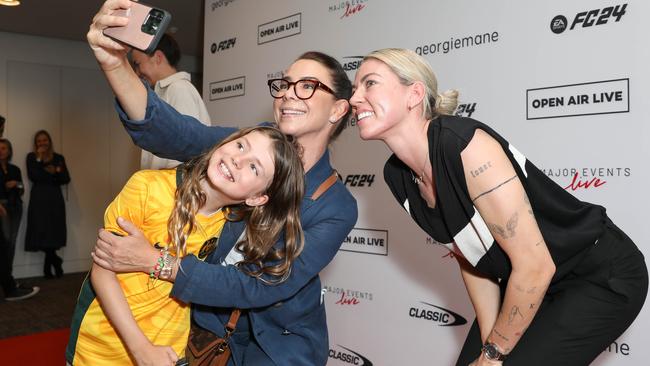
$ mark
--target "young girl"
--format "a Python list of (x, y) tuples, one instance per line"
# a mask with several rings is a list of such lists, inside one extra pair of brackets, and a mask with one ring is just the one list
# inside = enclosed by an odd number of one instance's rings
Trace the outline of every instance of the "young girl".
[[(193, 254), (204, 260), (215, 247), (225, 220), (244, 219), (249, 229), (237, 248), (244, 258), (241, 262), (252, 275), (272, 275), (280, 279), (285, 278), (293, 261), (301, 251), (304, 238), (298, 215), (304, 189), (303, 168), (297, 149), (277, 129), (269, 127), (255, 127), (238, 131), (208, 152), (175, 169), (156, 171), (140, 171), (133, 176), (105, 212), (105, 229), (123, 235), (117, 223), (117, 217), (123, 217), (139, 225), (150, 242), (161, 248), (159, 261), (149, 274), (137, 273), (116, 274), (94, 264), (89, 278), (84, 283), (73, 318), (71, 335), (66, 354), (67, 361), (72, 365), (173, 365), (184, 352), (189, 333), (190, 307), (170, 297), (172, 283), (163, 280), (175, 276), (175, 270), (183, 270), (174, 262), (185, 254)], [(270, 249), (283, 230), (287, 245), (282, 253)], [(273, 266), (258, 265), (264, 260), (272, 260)]]

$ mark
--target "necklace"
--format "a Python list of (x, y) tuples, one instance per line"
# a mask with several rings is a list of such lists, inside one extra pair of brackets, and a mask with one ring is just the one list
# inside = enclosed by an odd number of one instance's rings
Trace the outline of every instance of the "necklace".
[[(426, 167), (427, 163), (429, 160), (429, 153), (428, 144), (427, 146), (425, 156), (424, 163), (421, 170), (421, 174), (420, 175), (416, 175), (414, 171), (412, 169), (411, 172), (412, 178), (416, 185), (420, 185), (420, 183), (424, 183), (424, 174)], [(429, 131), (428, 130), (430, 124), (430, 120), (427, 120), (425, 125), (425, 131)], [(426, 136), (429, 133), (425, 133)]]
[[(420, 185), (419, 184), (424, 182), (424, 171), (425, 171), (428, 159), (426, 157), (420, 175), (416, 175), (414, 171), (412, 169), (411, 172), (412, 178), (416, 185)], [(428, 152), (427, 155), (428, 157)]]

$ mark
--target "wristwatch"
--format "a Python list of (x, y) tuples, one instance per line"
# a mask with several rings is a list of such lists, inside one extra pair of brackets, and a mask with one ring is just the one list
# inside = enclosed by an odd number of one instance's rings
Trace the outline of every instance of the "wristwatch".
[(507, 355), (501, 353), (501, 352), (498, 347), (498, 346), (493, 343), (488, 342), (482, 346), (482, 351), (485, 356), (488, 360), (495, 361), (503, 361), (506, 359)]

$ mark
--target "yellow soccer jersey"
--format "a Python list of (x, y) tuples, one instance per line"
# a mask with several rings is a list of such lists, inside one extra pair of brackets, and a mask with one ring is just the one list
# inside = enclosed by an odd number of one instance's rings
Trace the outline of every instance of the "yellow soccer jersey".
[[(145, 273), (126, 273), (116, 275), (133, 315), (140, 328), (153, 344), (171, 346), (179, 356), (183, 356), (188, 337), (190, 322), (190, 306), (182, 303), (169, 296), (173, 283), (161, 280), (153, 281)], [(115, 199), (106, 210), (104, 220), (105, 229), (121, 235), (125, 234), (115, 222), (118, 216), (128, 219), (141, 229), (150, 243), (168, 243), (167, 222), (173, 208), (177, 179), (176, 169), (172, 170), (146, 170), (135, 173)], [(76, 366), (130, 365), (134, 364), (120, 338), (102, 310), (88, 276), (82, 286), (72, 322), (70, 339), (66, 351), (67, 361)], [(203, 244), (218, 236), (225, 222), (224, 214), (220, 211), (209, 216), (196, 215), (197, 228), (187, 241), (187, 253), (197, 255)]]

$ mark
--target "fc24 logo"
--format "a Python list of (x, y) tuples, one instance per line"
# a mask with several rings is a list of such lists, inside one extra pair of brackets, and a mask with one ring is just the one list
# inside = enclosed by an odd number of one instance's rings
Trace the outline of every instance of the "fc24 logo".
[[(614, 22), (619, 22), (626, 11), (627, 3), (625, 4), (607, 7), (600, 9), (595, 9), (578, 13), (574, 17), (569, 30), (573, 30), (576, 26), (581, 25), (582, 28), (586, 28), (598, 25), (606, 24), (610, 19), (614, 18)], [(557, 15), (551, 22), (550, 27), (553, 32), (557, 34), (563, 33), (566, 29), (568, 25), (567, 18), (562, 15)]]
[(363, 187), (367, 186), (370, 187), (374, 181), (376, 175), (372, 174), (362, 174), (364, 175), (357, 174), (352, 175), (347, 175), (344, 181), (345, 186), (358, 187)]

